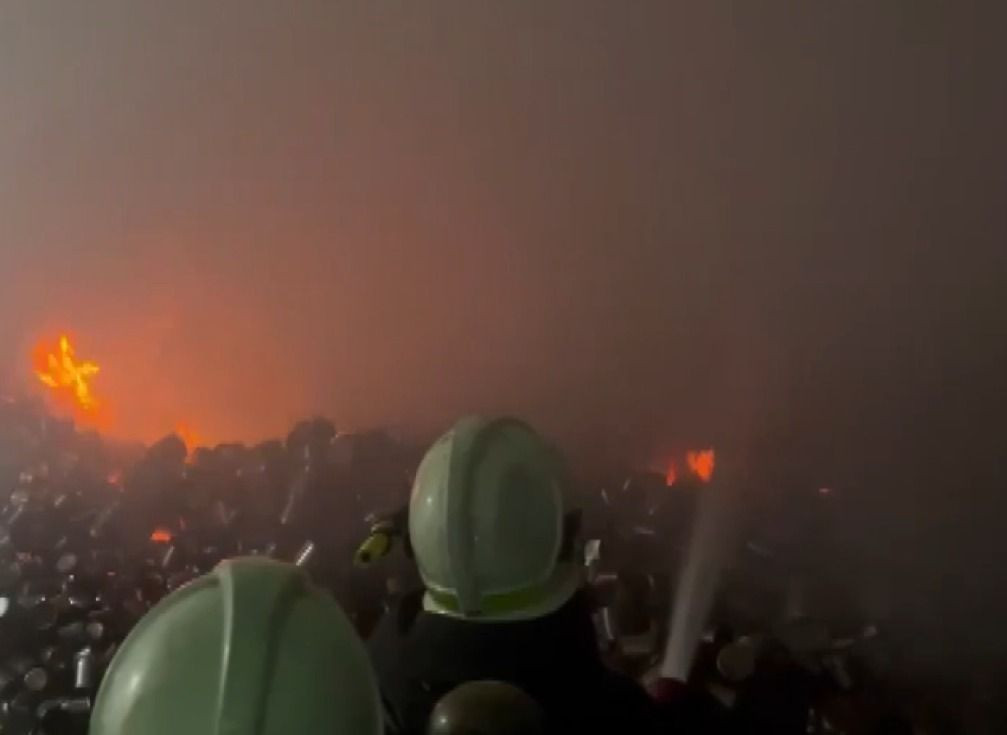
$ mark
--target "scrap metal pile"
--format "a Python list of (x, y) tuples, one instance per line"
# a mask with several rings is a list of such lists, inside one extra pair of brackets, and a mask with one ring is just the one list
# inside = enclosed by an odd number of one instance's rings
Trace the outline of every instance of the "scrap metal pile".
[[(131, 627), (162, 597), (232, 555), (266, 555), (308, 566), (315, 581), (331, 590), (365, 636), (396, 593), (419, 583), (412, 565), (401, 552), (386, 556), (376, 569), (353, 564), (362, 540), (403, 508), (422, 447), (410, 447), (381, 433), (341, 434), (325, 419), (298, 423), (285, 439), (251, 446), (227, 444), (190, 451), (178, 436), (169, 436), (149, 447), (116, 445), (49, 415), (39, 402), (0, 400), (0, 733), (14, 735), (83, 735), (102, 673)], [(836, 638), (804, 618), (796, 628), (781, 628), (764, 603), (765, 589), (753, 593), (744, 586), (783, 575), (758, 569), (762, 549), (725, 572), (726, 584), (714, 614), (720, 624), (700, 646), (692, 677), (693, 690), (716, 694), (695, 712), (749, 711), (752, 723), (781, 711), (794, 712), (801, 732), (869, 732), (858, 727), (835, 729), (845, 707), (851, 706), (874, 676), (860, 676), (852, 653), (878, 634), (870, 625)], [(594, 484), (580, 496), (587, 542), (587, 573), (596, 591), (599, 641), (612, 665), (645, 680), (661, 659), (674, 584), (674, 574), (684, 552), (699, 487), (669, 493), (663, 476), (644, 474)], [(818, 686), (799, 713), (792, 706), (796, 683)]]
[(261, 554), (309, 566), (316, 581), (332, 589), (363, 631), (380, 613), (384, 578), (353, 569), (353, 551), (365, 530), (364, 517), (383, 502), (402, 503), (408, 488), (411, 453), (382, 434), (342, 436), (324, 419), (300, 422), (285, 440), (251, 446), (223, 445), (190, 453), (177, 436), (170, 436), (149, 447), (116, 447), (47, 414), (39, 403), (4, 400), (0, 405), (0, 627), (0, 731), (5, 735), (85, 733), (90, 708), (104, 669), (129, 630), (160, 598), (232, 555)]

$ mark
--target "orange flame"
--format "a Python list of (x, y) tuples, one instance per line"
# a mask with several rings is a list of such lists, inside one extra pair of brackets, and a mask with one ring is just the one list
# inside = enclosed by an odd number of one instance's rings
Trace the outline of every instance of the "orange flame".
[(678, 475), (677, 474), (677, 469), (673, 463), (669, 462), (665, 472), (665, 481), (666, 487), (672, 487), (676, 483)]
[(705, 483), (709, 483), (712, 478), (715, 466), (715, 451), (711, 448), (705, 450), (689, 451), (686, 458), (690, 471)]
[(150, 541), (157, 543), (169, 543), (172, 541), (173, 537), (172, 533), (168, 530), (163, 528), (157, 528), (150, 534)]
[(35, 352), (35, 372), (40, 382), (53, 390), (56, 395), (70, 397), (76, 410), (86, 417), (93, 417), (100, 405), (99, 401), (93, 393), (89, 382), (100, 370), (99, 366), (91, 361), (78, 361), (75, 356), (75, 349), (66, 335), (61, 335), (54, 350), (42, 342), (37, 346)]
[(174, 432), (183, 442), (190, 453), (198, 445), (201, 440), (200, 436), (192, 428), (188, 423), (180, 422), (175, 427)]

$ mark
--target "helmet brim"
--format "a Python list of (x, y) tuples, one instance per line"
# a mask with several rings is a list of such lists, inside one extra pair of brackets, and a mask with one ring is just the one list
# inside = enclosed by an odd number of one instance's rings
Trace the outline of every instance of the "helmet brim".
[(423, 598), (423, 607), (426, 612), (477, 622), (495, 622), (529, 620), (543, 617), (559, 609), (571, 599), (583, 583), (583, 575), (580, 566), (569, 563), (559, 563), (556, 567), (550, 579), (542, 585), (542, 593), (535, 596), (534, 601), (523, 605), (497, 607), (475, 615), (461, 613), (456, 605), (446, 604), (446, 598), (442, 595), (434, 595), (427, 591)]

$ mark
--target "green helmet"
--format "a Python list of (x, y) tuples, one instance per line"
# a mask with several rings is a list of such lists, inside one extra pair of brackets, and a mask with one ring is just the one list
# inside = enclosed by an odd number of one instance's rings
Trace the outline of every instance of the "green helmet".
[(544, 715), (538, 703), (522, 690), (504, 682), (487, 680), (468, 682), (457, 687), (441, 698), (435, 706), (428, 723), (427, 735), (539, 735), (545, 732)]
[(550, 613), (570, 599), (580, 584), (579, 566), (560, 557), (564, 546), (564, 511), (561, 487), (561, 466), (556, 452), (525, 423), (511, 419), (466, 418), (460, 421), (431, 447), (418, 468), (409, 505), (409, 538), (427, 592), (423, 604), (428, 611), (478, 620), (505, 620), (534, 618)]
[(138, 623), (116, 654), (98, 691), (89, 735), (283, 735), (294, 733), (325, 733), (333, 735), (378, 735), (382, 728), (381, 704), (366, 650), (345, 615), (329, 595), (312, 586), (303, 572), (294, 566), (262, 558), (242, 558), (222, 562), (211, 572), (165, 598)]

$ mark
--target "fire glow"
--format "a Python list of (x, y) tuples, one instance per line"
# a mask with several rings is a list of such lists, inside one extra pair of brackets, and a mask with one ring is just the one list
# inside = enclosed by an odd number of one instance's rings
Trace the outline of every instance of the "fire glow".
[(158, 527), (150, 534), (150, 541), (161, 544), (166, 544), (171, 542), (173, 538), (173, 534), (168, 529)]
[(49, 388), (56, 399), (71, 404), (77, 417), (85, 423), (96, 424), (101, 403), (92, 390), (91, 381), (100, 371), (99, 364), (89, 360), (78, 360), (75, 349), (68, 335), (62, 334), (54, 347), (44, 342), (38, 344), (34, 353), (34, 363), (35, 373), (40, 382)]
[(678, 478), (677, 469), (673, 463), (669, 462), (665, 471), (665, 483), (666, 487), (673, 487)]
[[(688, 476), (694, 477), (704, 484), (711, 482), (715, 468), (715, 452), (713, 448), (699, 450), (691, 450), (686, 453), (684, 465), (688, 472)], [(673, 487), (683, 478), (681, 464), (676, 460), (670, 460), (662, 464), (666, 487)]]
[(688, 452), (686, 458), (690, 471), (704, 483), (709, 483), (713, 476), (715, 465), (715, 451), (711, 448), (709, 449), (692, 451)]
[[(31, 356), (33, 371), (39, 382), (46, 387), (48, 397), (59, 412), (72, 417), (78, 425), (106, 432), (111, 429), (112, 420), (106, 399), (97, 397), (94, 388), (94, 379), (102, 369), (97, 362), (78, 358), (74, 341), (67, 333), (63, 333), (54, 341), (43, 339), (36, 344)], [(177, 422), (174, 431), (185, 444), (190, 453), (203, 439), (188, 422)], [(119, 484), (121, 477), (109, 478), (110, 484)]]
[(200, 437), (187, 422), (181, 422), (175, 425), (174, 433), (182, 440), (186, 447), (187, 451), (192, 452), (201, 441)]

